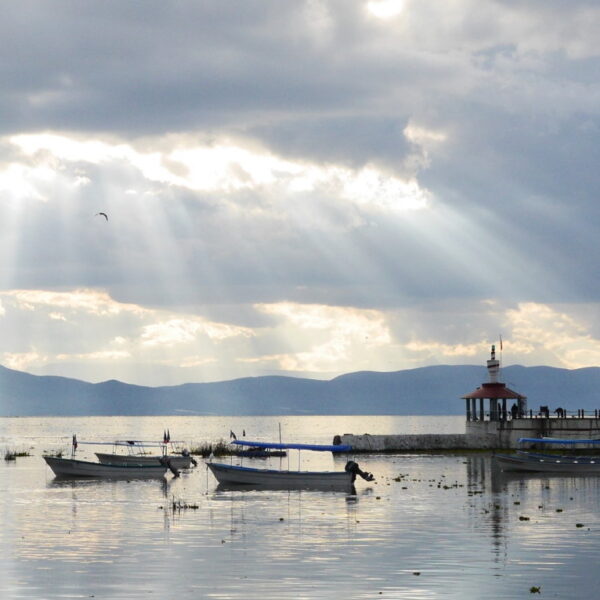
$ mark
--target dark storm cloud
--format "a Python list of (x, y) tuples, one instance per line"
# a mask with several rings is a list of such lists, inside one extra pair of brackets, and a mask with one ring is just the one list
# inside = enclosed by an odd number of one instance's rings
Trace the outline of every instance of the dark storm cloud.
[[(216, 2), (168, 4), (150, 1), (129, 3), (115, 2), (92, 3), (58, 2), (51, 6), (41, 2), (27, 2), (7, 6), (0, 27), (4, 48), (1, 70), (4, 87), (4, 110), (12, 119), (2, 124), (6, 132), (46, 128), (116, 131), (124, 135), (139, 135), (205, 127), (243, 126), (247, 119), (254, 120), (271, 111), (337, 106), (344, 97), (356, 99), (359, 85), (338, 76), (332, 79), (333, 69), (307, 36), (310, 23), (301, 3), (246, 2), (226, 5)], [(321, 63), (315, 70), (315, 59)]]

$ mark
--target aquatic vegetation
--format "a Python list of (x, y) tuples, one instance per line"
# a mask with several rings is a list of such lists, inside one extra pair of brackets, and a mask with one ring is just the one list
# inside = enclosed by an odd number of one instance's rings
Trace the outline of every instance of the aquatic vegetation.
[[(177, 500), (173, 497), (170, 507), (173, 511), (178, 511), (192, 509), (190, 510), (195, 510), (199, 509), (199, 504), (189, 504), (180, 500)], [(162, 508), (164, 507), (159, 507)]]
[(30, 453), (25, 451), (18, 451), (10, 449), (6, 449), (4, 457), (5, 461), (13, 461), (17, 459), (15, 458), (21, 457), (25, 457), (30, 456)]
[(212, 453), (215, 456), (222, 456), (231, 455), (232, 451), (228, 443), (222, 440), (215, 443), (206, 442), (194, 447), (190, 448), (190, 454), (201, 456), (205, 458), (209, 457)]
[(541, 593), (541, 586), (531, 586), (529, 591), (531, 592), (529, 593)]
[(62, 450), (57, 450), (59, 451), (52, 452), (44, 451), (42, 455), (44, 456), (48, 456), (52, 457), (61, 458), (64, 456), (64, 451)]

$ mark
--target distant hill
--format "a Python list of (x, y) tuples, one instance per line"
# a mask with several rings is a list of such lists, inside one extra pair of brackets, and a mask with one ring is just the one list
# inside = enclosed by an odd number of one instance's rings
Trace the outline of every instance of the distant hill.
[[(165, 387), (148, 387), (132, 385), (113, 380), (95, 384), (63, 377), (33, 375), (0, 366), (0, 416), (159, 415), (193, 414), (198, 415), (341, 415), (381, 414), (394, 415), (459, 415), (465, 413), (465, 402), (460, 398), (487, 380), (487, 369), (482, 366), (432, 366), (394, 372), (358, 372), (340, 376), (328, 381), (276, 376), (246, 378), (214, 383), (194, 383)], [(544, 367), (509, 366), (502, 369), (501, 380), (514, 390), (528, 397), (528, 405), (536, 411), (540, 405), (548, 405), (552, 410), (558, 406), (571, 410), (600, 408), (600, 367), (572, 370)]]

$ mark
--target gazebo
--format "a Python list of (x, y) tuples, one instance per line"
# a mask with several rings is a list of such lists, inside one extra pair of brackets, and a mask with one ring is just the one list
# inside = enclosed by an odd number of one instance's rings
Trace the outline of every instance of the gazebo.
[[(510, 412), (512, 419), (525, 417), (527, 409), (526, 397), (508, 388), (505, 384), (498, 381), (498, 376), (500, 364), (495, 355), (495, 345), (491, 347), (491, 358), (487, 362), (489, 377), (489, 382), (483, 384), (475, 390), (463, 396), (466, 402), (466, 421), (484, 421), (486, 413), (485, 399), (488, 399), (488, 412), (490, 421), (506, 421)], [(513, 400), (517, 402), (509, 412), (507, 408), (507, 400)], [(477, 405), (477, 400), (479, 400), (479, 411)]]

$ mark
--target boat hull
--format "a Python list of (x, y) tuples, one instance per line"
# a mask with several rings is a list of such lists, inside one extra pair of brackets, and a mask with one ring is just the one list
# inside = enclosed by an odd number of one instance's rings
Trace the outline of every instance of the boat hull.
[(113, 465), (70, 459), (56, 457), (44, 456), (43, 458), (57, 477), (113, 478), (131, 478), (164, 477), (168, 466), (159, 465)]
[(287, 452), (280, 450), (263, 450), (250, 449), (246, 450), (239, 450), (232, 453), (235, 456), (250, 458), (262, 458), (279, 457), (283, 457), (287, 456)]
[(600, 474), (600, 460), (597, 461), (588, 459), (582, 460), (573, 459), (568, 457), (527, 457), (504, 455), (496, 455), (495, 459), (498, 465), (503, 471), (556, 473), (565, 474)]
[[(162, 457), (157, 455), (132, 455), (104, 453), (96, 452), (95, 454), (101, 463), (105, 464), (127, 466), (131, 465), (146, 466), (151, 465), (158, 466)], [(192, 456), (168, 455), (164, 458), (166, 458), (173, 468), (180, 469), (190, 468), (192, 463)]]
[(232, 485), (240, 485), (258, 487), (265, 487), (271, 489), (351, 489), (353, 484), (353, 477), (352, 473), (341, 471), (322, 472), (261, 469), (217, 463), (207, 463), (208, 467), (220, 484)]

